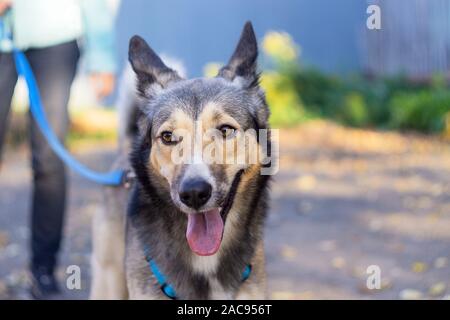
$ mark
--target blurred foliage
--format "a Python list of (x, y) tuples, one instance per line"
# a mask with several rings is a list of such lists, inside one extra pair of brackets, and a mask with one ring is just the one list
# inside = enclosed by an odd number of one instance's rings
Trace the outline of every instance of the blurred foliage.
[(282, 32), (274, 32), (272, 31), (267, 33), (263, 40), (262, 48), (266, 56), (270, 58), (275, 65), (275, 71), (265, 71), (262, 75), (260, 81), (262, 87), (265, 91), (267, 101), (271, 111), (270, 121), (272, 126), (277, 127), (286, 127), (293, 126), (312, 117), (305, 109), (293, 75), (299, 72), (299, 67), (298, 60), (300, 52), (300, 48), (293, 40), (289, 34)]
[(79, 143), (105, 141), (115, 142), (117, 139), (117, 133), (118, 121), (117, 114), (114, 109), (111, 108), (95, 107), (89, 108), (79, 108), (81, 109), (71, 111), (71, 117), (70, 130), (66, 142), (71, 148), (76, 147)]
[(302, 66), (299, 61), (300, 48), (287, 33), (277, 32), (268, 32), (264, 38), (262, 48), (265, 55), (263, 59), (265, 69), (270, 68), (263, 74), (261, 84), (266, 92), (268, 103), (271, 109), (271, 124), (276, 127), (291, 126), (308, 119), (318, 117), (329, 118), (346, 125), (358, 127), (374, 127), (390, 129), (415, 130), (429, 133), (446, 131), (450, 132), (448, 125), (450, 117), (450, 91), (446, 87), (445, 78), (434, 76), (430, 84), (422, 84), (412, 83), (402, 76), (380, 79), (368, 79), (360, 75), (346, 76), (339, 76), (327, 74), (314, 69)]
[(211, 62), (211, 63), (206, 64), (203, 69), (203, 73), (205, 77), (211, 78), (216, 76), (223, 65), (220, 63), (215, 62)]
[(280, 73), (274, 72), (266, 72), (261, 77), (261, 86), (265, 89), (267, 102), (270, 107), (271, 113), (270, 121), (272, 125), (276, 127), (281, 126), (293, 126), (310, 117), (308, 112), (306, 112), (298, 92), (295, 87), (295, 83), (289, 78)]
[(296, 61), (299, 56), (300, 51), (300, 47), (297, 45), (289, 34), (284, 32), (278, 32), (270, 31), (264, 37), (262, 45), (263, 49), (266, 54), (279, 62), (285, 62), (289, 63), (293, 61)]
[(423, 90), (416, 93), (397, 93), (390, 102), (391, 117), (390, 122), (390, 126), (394, 128), (407, 129), (414, 129), (426, 132), (441, 132), (446, 129), (446, 118), (450, 110), (450, 91), (443, 91)]

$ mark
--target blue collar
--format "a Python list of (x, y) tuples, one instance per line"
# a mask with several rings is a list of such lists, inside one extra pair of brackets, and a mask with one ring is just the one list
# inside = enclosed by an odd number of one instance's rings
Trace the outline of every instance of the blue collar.
[[(149, 251), (147, 247), (145, 250), (145, 257), (149, 265), (149, 268), (156, 278), (162, 292), (169, 298), (174, 300), (178, 299), (175, 289), (169, 284), (167, 282), (165, 275), (161, 272), (154, 259), (150, 258)], [(241, 279), (242, 282), (246, 281), (250, 276), (252, 269), (251, 264), (248, 264), (245, 268), (242, 274)]]

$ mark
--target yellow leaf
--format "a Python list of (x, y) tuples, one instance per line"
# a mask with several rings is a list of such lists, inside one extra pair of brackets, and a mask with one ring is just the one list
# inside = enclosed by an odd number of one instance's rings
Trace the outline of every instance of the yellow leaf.
[(294, 260), (295, 257), (297, 257), (298, 253), (296, 249), (290, 246), (283, 246), (281, 251), (281, 255), (287, 260)]
[(421, 273), (427, 270), (427, 265), (423, 262), (414, 262), (412, 266), (412, 271), (416, 273)]
[(309, 191), (313, 190), (316, 186), (317, 182), (315, 176), (311, 175), (305, 175), (298, 178), (297, 183), (298, 188), (302, 191)]
[(422, 292), (419, 291), (414, 289), (405, 289), (400, 292), (400, 299), (405, 300), (418, 300), (423, 298), (423, 296)]
[(429, 288), (429, 295), (433, 297), (435, 297), (440, 296), (444, 294), (446, 290), (446, 285), (444, 282), (440, 282), (433, 285)]

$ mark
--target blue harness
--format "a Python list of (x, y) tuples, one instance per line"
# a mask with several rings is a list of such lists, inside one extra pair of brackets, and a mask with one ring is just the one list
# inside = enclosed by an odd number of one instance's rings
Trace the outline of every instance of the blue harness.
[(24, 53), (19, 50), (12, 45), (12, 34), (7, 28), (2, 18), (0, 18), (0, 41), (8, 41), (11, 45), (15, 62), (17, 73), (24, 78), (28, 87), (29, 95), (30, 111), (40, 130), (46, 139), (51, 148), (67, 166), (79, 174), (88, 179), (97, 183), (105, 185), (118, 186), (128, 182), (128, 172), (121, 170), (114, 171), (106, 173), (99, 173), (88, 168), (79, 162), (72, 156), (58, 139), (48, 123), (44, 110), (36, 81), (32, 70)]
[[(169, 284), (165, 275), (161, 272), (154, 259), (150, 258), (149, 251), (148, 247), (146, 247), (145, 252), (145, 257), (151, 271), (156, 278), (162, 292), (169, 298), (174, 300), (178, 299), (176, 292), (172, 285)], [(241, 281), (244, 282), (249, 278), (252, 270), (252, 267), (249, 263), (245, 268), (243, 272), (241, 277)]]

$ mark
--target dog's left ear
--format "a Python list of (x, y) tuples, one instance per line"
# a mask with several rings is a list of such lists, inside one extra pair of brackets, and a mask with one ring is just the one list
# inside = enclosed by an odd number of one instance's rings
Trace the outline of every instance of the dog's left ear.
[(247, 21), (245, 25), (237, 46), (232, 56), (227, 65), (220, 70), (218, 76), (222, 77), (226, 79), (240, 83), (244, 88), (252, 88), (258, 85), (257, 63), (256, 63), (258, 52), (256, 37), (251, 22)]

